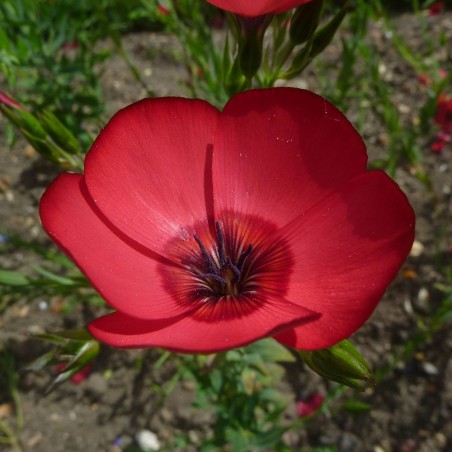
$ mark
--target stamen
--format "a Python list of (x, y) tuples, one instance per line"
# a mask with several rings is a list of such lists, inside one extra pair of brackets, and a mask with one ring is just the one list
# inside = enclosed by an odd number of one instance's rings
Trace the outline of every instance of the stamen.
[(220, 276), (216, 274), (210, 273), (206, 273), (208, 274), (202, 274), (198, 275), (200, 278), (207, 279), (207, 278), (212, 279), (219, 283), (223, 286), (227, 286), (227, 282), (226, 279), (225, 279)]
[(202, 243), (198, 236), (196, 234), (193, 236), (198, 245), (211, 273), (217, 275), (219, 274), (219, 272), (213, 261), (211, 257)]
[(234, 265), (229, 257), (227, 257), (226, 263), (226, 267), (230, 269), (231, 269), (234, 274), (234, 281), (232, 282), (236, 282), (240, 281), (241, 276), (241, 272), (238, 267)]
[(211, 250), (213, 254), (210, 254), (200, 239), (198, 235), (193, 236), (201, 251), (202, 256), (207, 265), (208, 273), (202, 273), (202, 271), (196, 272), (196, 278), (203, 280), (203, 284), (210, 288), (210, 290), (218, 295), (235, 295), (240, 291), (239, 282), (242, 286), (241, 280), (244, 267), (247, 258), (253, 250), (253, 245), (250, 244), (241, 254), (237, 260), (235, 256), (228, 256), (225, 244), (225, 237), (220, 222), (215, 222), (215, 226), (217, 238), (217, 246), (218, 262), (214, 254), (216, 250)]
[(242, 269), (243, 271), (243, 266), (245, 262), (245, 260), (249, 255), (251, 252), (253, 248), (253, 246), (251, 243), (240, 256), (237, 262), (237, 267), (241, 273)]

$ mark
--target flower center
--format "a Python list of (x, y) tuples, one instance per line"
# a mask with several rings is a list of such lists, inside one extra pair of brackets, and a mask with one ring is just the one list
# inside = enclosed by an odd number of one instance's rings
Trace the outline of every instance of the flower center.
[(180, 233), (166, 245), (166, 253), (173, 261), (180, 262), (179, 266), (161, 265), (162, 284), (167, 291), (182, 304), (213, 303), (225, 299), (234, 299), (240, 302), (250, 302), (259, 304), (270, 296), (283, 296), (287, 293), (290, 276), (294, 262), (289, 245), (275, 225), (257, 216), (224, 211), (218, 215), (218, 221), (211, 228), (206, 220), (180, 229)]
[(247, 268), (245, 266), (247, 259), (253, 249), (253, 245), (249, 244), (246, 248), (238, 257), (234, 256), (228, 256), (225, 248), (224, 235), (220, 223), (217, 221), (215, 225), (217, 237), (217, 255), (218, 259), (214, 259), (209, 253), (197, 235), (193, 236), (200, 249), (203, 258), (208, 268), (208, 273), (200, 273), (196, 276), (207, 285), (215, 296), (238, 295), (246, 286), (246, 272)]

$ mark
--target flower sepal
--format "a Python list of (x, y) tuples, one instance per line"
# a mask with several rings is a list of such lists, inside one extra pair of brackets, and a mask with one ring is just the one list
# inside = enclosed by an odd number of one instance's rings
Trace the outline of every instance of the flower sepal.
[(32, 147), (44, 157), (65, 169), (81, 169), (83, 166), (78, 157), (81, 148), (79, 143), (70, 130), (65, 127), (54, 114), (49, 111), (45, 110), (40, 114), (36, 116), (28, 111), (20, 104), (5, 94), (0, 91), (0, 110), (10, 122), (16, 126), (23, 134)]
[(58, 374), (52, 382), (46, 392), (47, 394), (56, 386), (70, 379), (76, 374), (80, 372), (96, 358), (100, 350), (100, 343), (90, 335), (86, 329), (76, 329), (74, 330), (66, 330), (54, 333), (47, 333), (35, 335), (38, 338), (54, 344), (54, 349), (41, 356), (27, 366), (27, 370), (39, 370), (48, 365), (58, 365)]
[(353, 345), (347, 339), (333, 346), (321, 350), (311, 351), (299, 351), (302, 358), (309, 367), (321, 376), (327, 379), (343, 384), (359, 391), (363, 391), (369, 387), (375, 385), (375, 381), (371, 371), (365, 359)]

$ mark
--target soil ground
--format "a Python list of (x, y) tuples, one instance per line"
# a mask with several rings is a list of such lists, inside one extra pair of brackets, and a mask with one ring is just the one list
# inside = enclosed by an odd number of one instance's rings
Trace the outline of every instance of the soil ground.
[[(164, 445), (179, 431), (196, 438), (208, 434), (212, 415), (192, 408), (193, 389), (189, 384), (179, 385), (161, 407), (150, 389), (151, 384), (163, 384), (175, 370), (169, 366), (157, 370), (152, 365), (156, 355), (153, 350), (145, 352), (144, 366), (138, 371), (133, 365), (143, 351), (123, 351), (104, 348), (87, 380), (79, 385), (65, 383), (44, 398), (43, 394), (51, 378), (50, 372), (20, 373), (20, 397), (24, 412), (24, 427), (18, 436), (24, 450), (40, 452), (67, 451), (75, 452), (118, 451), (130, 444), (138, 431), (148, 429), (156, 433)], [(431, 452), (452, 450), (452, 334), (449, 325), (445, 325), (434, 335), (421, 345), (407, 362), (397, 363), (375, 389), (363, 395), (360, 400), (372, 405), (371, 409), (357, 414), (340, 410), (343, 399), (333, 403), (330, 414), (318, 416), (303, 429), (291, 431), (286, 440), (292, 450), (324, 450), (376, 452)], [(451, 226), (452, 149), (450, 145), (440, 154), (429, 150), (429, 136), (421, 144), (424, 153), (422, 164), (430, 178), (433, 189), (430, 193), (416, 178), (408, 165), (400, 164), (395, 177), (408, 196), (417, 213), (416, 239), (422, 246), (422, 252), (413, 254), (385, 295), (374, 315), (353, 340), (375, 369), (381, 367), (395, 351), (415, 336), (420, 321), (428, 321), (428, 313), (438, 305), (444, 296), (436, 287), (437, 283), (448, 283), (443, 274), (452, 245)], [(49, 243), (41, 230), (37, 213), (39, 199), (45, 187), (57, 174), (57, 170), (45, 162), (21, 140), (10, 151), (0, 137), (0, 229), (21, 233), (23, 238)], [(13, 350), (19, 369), (48, 349), (29, 335), (33, 333), (85, 325), (95, 314), (79, 305), (63, 316), (58, 309), (60, 299), (22, 301), (7, 308), (0, 318), (0, 348)], [(163, 34), (144, 33), (126, 35), (124, 45), (151, 88), (159, 95), (184, 95), (184, 68), (174, 60), (170, 50), (176, 47), (173, 39)], [(387, 80), (394, 89), (394, 101), (410, 124), (425, 93), (414, 72), (396, 53), (379, 25), (374, 25), (370, 35), (382, 56)], [(102, 77), (109, 115), (145, 95), (122, 61), (114, 56), (106, 64)], [(295, 397), (314, 391), (327, 392), (328, 384), (307, 370), (289, 366), (289, 379), (281, 386)], [(362, 133), (367, 144), (371, 161), (385, 155), (385, 126), (376, 118), (367, 122)], [(422, 46), (417, 19), (408, 13), (395, 18), (398, 30), (411, 47)], [(33, 256), (25, 250), (12, 250), (1, 257), (1, 267), (8, 269), (29, 270)], [(452, 43), (452, 16), (450, 12), (432, 19), (432, 33), (443, 30)], [(291, 84), (319, 90), (315, 69), (309, 69), (302, 79), (293, 80)], [(340, 53), (337, 38), (324, 54), (325, 61), (334, 64)], [(288, 419), (296, 416), (293, 403), (287, 409)], [(0, 387), (0, 407), (8, 405)], [(357, 118), (353, 107), (349, 113), (352, 122)], [(13, 426), (12, 415), (1, 414)], [(6, 122), (0, 117), (0, 131)]]

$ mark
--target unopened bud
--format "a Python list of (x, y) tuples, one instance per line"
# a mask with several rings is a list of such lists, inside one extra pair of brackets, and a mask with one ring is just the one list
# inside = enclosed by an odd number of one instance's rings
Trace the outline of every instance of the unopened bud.
[(32, 114), (28, 112), (24, 109), (20, 109), (16, 108), (12, 109), (3, 107), (2, 108), (3, 113), (7, 116), (9, 120), (23, 131), (36, 138), (40, 139), (44, 139), (48, 136), (46, 132), (39, 122)]
[(13, 99), (8, 96), (4, 92), (0, 91), (0, 105), (6, 106), (11, 108), (24, 110), (24, 107)]
[(332, 18), (330, 22), (320, 29), (314, 36), (311, 49), (311, 53), (310, 57), (311, 59), (322, 52), (330, 43), (343, 20), (347, 13), (349, 9), (347, 2), (346, 2), (336, 15)]
[(265, 32), (271, 20), (272, 15), (265, 15), (253, 18), (236, 16), (234, 26), (236, 38), (238, 42), (238, 59), (240, 68), (243, 74), (248, 79), (252, 78), (256, 73), (261, 65), (263, 50), (263, 40)]
[(72, 154), (76, 154), (80, 152), (80, 146), (77, 140), (70, 130), (66, 128), (56, 116), (51, 111), (45, 110), (39, 115), (42, 124), (45, 129), (57, 144), (63, 149), (68, 152)]
[(358, 390), (363, 391), (370, 385), (375, 385), (374, 379), (367, 363), (360, 353), (356, 349), (347, 339), (333, 346), (322, 350), (312, 351), (301, 351), (300, 353), (302, 358), (309, 367), (321, 376), (328, 379), (345, 385)]
[(318, 26), (323, 13), (324, 5), (324, 0), (313, 0), (304, 4), (297, 8), (291, 20), (290, 31), (290, 39), (295, 44), (302, 44), (312, 37)]

